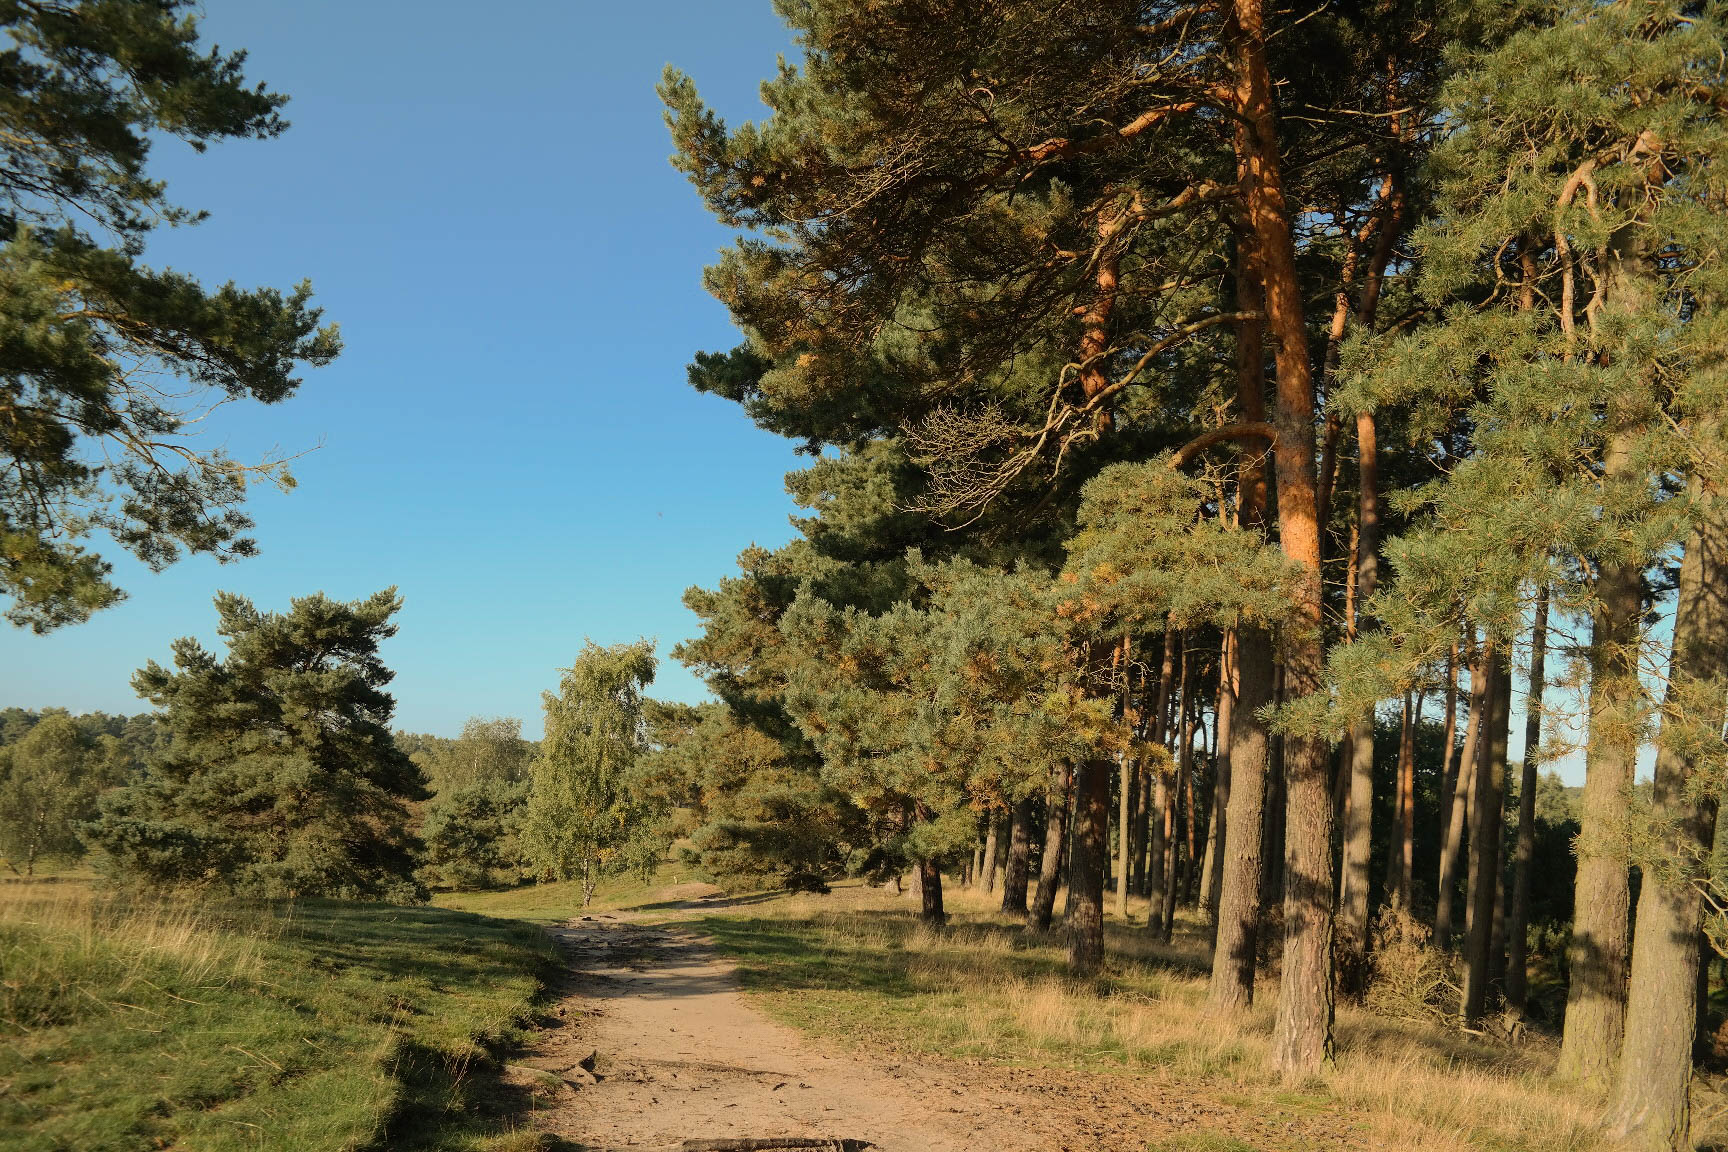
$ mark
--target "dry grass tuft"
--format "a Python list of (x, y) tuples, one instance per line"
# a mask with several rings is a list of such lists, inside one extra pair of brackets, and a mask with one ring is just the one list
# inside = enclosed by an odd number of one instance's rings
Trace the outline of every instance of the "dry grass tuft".
[(124, 1004), (132, 992), (143, 985), (160, 993), (163, 986), (203, 987), (256, 977), (261, 968), (263, 940), (269, 935), (261, 913), (245, 934), (232, 934), (229, 922), (205, 908), (187, 903), (137, 901), (96, 892), (86, 884), (13, 882), (0, 884), (0, 1031), (27, 1032), (76, 1020), (105, 1008)]

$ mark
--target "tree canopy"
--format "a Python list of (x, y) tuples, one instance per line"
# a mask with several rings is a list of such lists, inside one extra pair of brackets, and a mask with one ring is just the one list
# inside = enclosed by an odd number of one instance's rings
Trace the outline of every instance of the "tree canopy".
[(283, 132), (282, 96), (245, 80), (243, 52), (226, 53), (200, 45), (192, 0), (85, 0), (79, 3), (14, 3), (0, 11), (8, 46), (0, 53), (0, 497), (0, 587), (11, 622), (40, 632), (83, 620), (123, 596), (90, 539), (99, 532), (156, 570), (189, 553), (236, 559), (256, 552), (242, 504), (252, 482), (293, 483), (284, 460), (245, 463), (196, 438), (197, 421), (221, 403), (249, 399), (272, 405), (295, 393), (300, 365), (328, 364), (342, 347), (334, 326), (322, 326), (307, 283), (291, 289), (206, 287), (190, 276), (142, 264), (150, 232), (161, 225), (195, 225), (201, 214), (172, 203), (164, 182), (150, 178), (147, 163), (153, 145), (174, 138), (199, 151), (224, 138), (269, 138)]

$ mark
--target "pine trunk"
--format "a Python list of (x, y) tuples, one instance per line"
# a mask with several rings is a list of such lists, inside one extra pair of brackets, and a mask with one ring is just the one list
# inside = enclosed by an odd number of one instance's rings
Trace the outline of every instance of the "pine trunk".
[(1213, 794), (1201, 881), (1202, 899), (1209, 932), (1215, 943), (1222, 885), (1221, 857), (1226, 847), (1227, 815), (1232, 783), (1231, 748), (1231, 728), (1235, 696), (1233, 681), (1235, 631), (1226, 631), (1221, 645), (1217, 702), (1214, 714), (1214, 771)]
[(942, 877), (938, 862), (931, 859), (920, 859), (917, 864), (921, 901), (921, 920), (928, 924), (941, 925), (946, 923), (946, 917), (943, 900)]
[(1068, 962), (1071, 973), (1088, 976), (1100, 968), (1103, 958), (1103, 909), (1104, 873), (1109, 861), (1109, 824), (1111, 761), (1096, 757), (1082, 762), (1076, 773), (1075, 801), (1076, 817), (1071, 853), (1070, 886), (1066, 922), (1069, 947)]
[(1118, 753), (1118, 773), (1117, 861), (1115, 879), (1115, 911), (1118, 919), (1126, 923), (1127, 918), (1131, 865), (1132, 798), (1134, 790), (1134, 761), (1127, 753)]
[[(1343, 835), (1342, 866), (1337, 935), (1337, 977), (1339, 993), (1358, 999), (1366, 988), (1373, 803), (1374, 707), (1372, 703), (1351, 723), (1349, 797)], [(1352, 640), (1365, 630), (1361, 607), (1375, 593), (1377, 583), (1378, 511), (1378, 456), (1376, 423), (1372, 412), (1358, 413), (1358, 509), (1355, 557), (1355, 597), (1349, 622)]]
[(1356, 1000), (1365, 992), (1367, 973), (1367, 942), (1369, 911), (1370, 865), (1373, 798), (1373, 723), (1371, 714), (1355, 718), (1350, 731), (1347, 798), (1342, 831), (1342, 867), (1337, 934), (1337, 981), (1339, 994)]
[(1050, 928), (1057, 890), (1060, 884), (1065, 830), (1068, 822), (1070, 809), (1069, 796), (1073, 773), (1070, 765), (1064, 762), (1055, 769), (1048, 793), (1045, 838), (1041, 856), (1038, 883), (1027, 919), (1028, 930), (1041, 932)]
[(1167, 811), (1170, 801), (1169, 774), (1159, 768), (1156, 772), (1150, 826), (1150, 849), (1148, 867), (1148, 887), (1149, 895), (1147, 928), (1155, 934), (1161, 932), (1167, 865), (1168, 827)]
[(1548, 587), (1544, 584), (1537, 592), (1532, 632), (1530, 673), (1525, 705), (1525, 740), (1520, 779), (1519, 815), (1513, 866), (1513, 888), (1507, 922), (1507, 948), (1505, 998), (1508, 1008), (1521, 1017), (1526, 1012), (1528, 997), (1527, 939), (1535, 827), (1535, 797), (1538, 781), (1549, 603)]
[(1030, 795), (1015, 803), (1012, 812), (1008, 856), (1003, 879), (1002, 911), (1023, 916), (1027, 911), (1027, 896), (1032, 840), (1033, 800)]
[(1443, 753), (1440, 777), (1439, 820), (1436, 832), (1436, 843), (1443, 847), (1446, 842), (1450, 824), (1451, 805), (1455, 788), (1455, 763), (1457, 752), (1458, 654), (1458, 645), (1454, 642), (1448, 656), (1445, 678), (1442, 726), (1444, 738)]
[[(1635, 772), (1644, 697), (1638, 661), (1643, 628), (1642, 561), (1609, 558), (1597, 564), (1590, 654), (1589, 726), (1581, 826), (1576, 842), (1577, 866), (1574, 925), (1567, 953), (1570, 979), (1557, 1077), (1597, 1088), (1608, 1087), (1622, 1046), (1629, 947), (1629, 866), (1624, 833)], [(1599, 275), (1602, 298), (1610, 312), (1628, 316), (1641, 310), (1645, 290), (1644, 231), (1630, 220), (1609, 234)], [(1623, 413), (1612, 403), (1603, 416), (1609, 430), (1603, 454), (1601, 476), (1605, 505), (1616, 491), (1640, 490), (1650, 482), (1636, 454), (1635, 426), (1643, 420), (1642, 412)]]
[(987, 814), (988, 828), (983, 852), (984, 858), (982, 880), (982, 887), (986, 894), (994, 892), (998, 862), (998, 848), (1000, 817), (994, 810)]
[[(1608, 1123), (1610, 1137), (1635, 1148), (1691, 1152), (1689, 1100), (1699, 978), (1699, 934), (1703, 910), (1697, 881), (1707, 874), (1716, 818), (1715, 803), (1694, 796), (1690, 783), (1701, 767), (1688, 757), (1682, 741), (1659, 743), (1653, 787), (1653, 815), (1662, 848), (1646, 868), (1639, 900), (1624, 1035)], [(1728, 504), (1707, 492), (1686, 548), (1677, 595), (1670, 698), (1689, 687), (1717, 681), (1717, 690), (1707, 693), (1717, 712), (1704, 718), (1720, 737), (1720, 677), (1728, 672)]]
[(1149, 832), (1150, 786), (1149, 774), (1143, 764), (1137, 764), (1134, 774), (1135, 792), (1132, 817), (1133, 823), (1131, 842), (1131, 891), (1144, 896), (1145, 889), (1147, 840)]
[(1566, 952), (1570, 979), (1557, 1077), (1602, 1089), (1608, 1086), (1621, 1044), (1626, 994), (1630, 894), (1622, 830), (1635, 766), (1637, 741), (1630, 723), (1642, 692), (1637, 673), (1637, 651), (1641, 622), (1640, 569), (1631, 565), (1604, 565), (1599, 573), (1591, 652), (1590, 723), (1577, 867), (1573, 932)]
[[(1174, 815), (1180, 786), (1179, 769), (1159, 771), (1154, 793), (1152, 820), (1151, 899), (1148, 912), (1148, 929), (1161, 939), (1167, 939), (1166, 924), (1172, 917), (1176, 878), (1175, 869)], [(1184, 734), (1182, 721), (1191, 689), (1189, 656), (1177, 631), (1172, 628), (1167, 633), (1167, 654), (1175, 654), (1179, 660), (1179, 677), (1172, 693), (1175, 703), (1174, 717), (1169, 717), (1161, 700), (1159, 729), (1174, 764), (1181, 754), (1180, 749)]]
[(1246, 1010), (1253, 1002), (1263, 867), (1262, 834), (1270, 739), (1258, 712), (1273, 696), (1273, 661), (1271, 639), (1266, 631), (1246, 626), (1236, 630), (1230, 666), (1232, 684), (1230, 722), (1231, 787), (1225, 823), (1230, 845), (1221, 857), (1218, 904), (1218, 922), (1209, 993), (1210, 1004), (1220, 1011)]
[(1459, 850), (1462, 843), (1469, 797), (1474, 789), (1485, 701), (1486, 667), (1482, 660), (1483, 650), (1472, 643), (1469, 666), (1471, 678), (1465, 739), (1452, 789), (1444, 806), (1434, 939), (1435, 945), (1443, 951), (1449, 951), (1453, 945), (1454, 910)]
[(1479, 736), (1470, 840), (1469, 892), (1461, 1010), (1466, 1028), (1477, 1028), (1485, 1012), (1493, 953), (1492, 940), (1495, 908), (1501, 876), (1500, 849), (1511, 691), (1509, 653), (1492, 639), (1485, 644), (1483, 662), (1488, 671), (1483, 736)]
[(1424, 701), (1423, 695), (1406, 690), (1404, 694), (1400, 717), (1400, 733), (1393, 819), (1393, 842), (1387, 854), (1386, 890), (1388, 902), (1399, 908), (1409, 909), (1412, 895), (1414, 851), (1414, 776), (1415, 738)]
[[(1284, 196), (1271, 80), (1267, 64), (1261, 0), (1233, 0), (1230, 29), (1235, 59), (1236, 107), (1245, 128), (1236, 138), (1243, 147), (1242, 199), (1264, 277), (1266, 323), (1274, 351), (1277, 402), (1274, 459), (1281, 547), (1308, 575), (1297, 606), (1301, 622), (1285, 656), (1287, 694), (1297, 699), (1319, 690), (1322, 674), (1320, 540), (1316, 500), (1314, 391), (1301, 289), (1296, 269), (1292, 217)], [(1272, 1043), (1272, 1066), (1288, 1079), (1316, 1074), (1332, 1056), (1332, 820), (1327, 777), (1327, 745), (1314, 735), (1285, 735), (1284, 767), (1287, 802), (1285, 840), (1285, 940), (1279, 1001)]]
[(1173, 939), (1173, 923), (1179, 892), (1179, 841), (1174, 833), (1179, 792), (1172, 788), (1171, 797), (1171, 806), (1167, 811), (1165, 886), (1161, 907), (1161, 916), (1156, 928), (1159, 940), (1167, 945)]

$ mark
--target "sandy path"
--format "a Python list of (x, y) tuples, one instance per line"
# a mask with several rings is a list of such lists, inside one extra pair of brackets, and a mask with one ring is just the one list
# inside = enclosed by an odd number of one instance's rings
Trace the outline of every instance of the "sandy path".
[[(575, 1085), (536, 1115), (536, 1127), (593, 1150), (678, 1149), (686, 1139), (807, 1136), (836, 1141), (861, 1141), (884, 1152), (957, 1152), (981, 1148), (1011, 1150), (1052, 1147), (1027, 1132), (1015, 1101), (975, 1083), (950, 1082), (939, 1072), (903, 1063), (874, 1064), (810, 1042), (744, 1003), (731, 964), (718, 957), (699, 934), (678, 925), (649, 926), (611, 917), (577, 921), (553, 931), (571, 957), (574, 972), (560, 1023), (522, 1063), (556, 1073)], [(580, 1061), (597, 1051), (599, 1083), (589, 1083)]]

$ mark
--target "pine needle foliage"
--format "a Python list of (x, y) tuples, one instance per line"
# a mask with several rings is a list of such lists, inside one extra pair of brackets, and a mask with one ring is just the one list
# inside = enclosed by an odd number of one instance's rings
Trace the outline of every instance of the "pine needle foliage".
[(194, 437), (197, 420), (221, 403), (245, 399), (276, 404), (295, 393), (298, 366), (328, 364), (342, 347), (334, 326), (322, 326), (307, 283), (288, 290), (204, 286), (190, 276), (141, 264), (148, 235), (158, 224), (196, 224), (202, 214), (176, 206), (146, 168), (152, 145), (176, 138), (199, 151), (226, 138), (272, 138), (287, 126), (280, 113), (285, 97), (245, 82), (244, 55), (202, 47), (191, 0), (81, 0), (75, 3), (13, 3), (0, 13), (0, 305), (0, 590), (10, 622), (42, 632), (84, 619), (122, 598), (108, 563), (86, 543), (97, 532), (157, 570), (189, 552), (233, 560), (256, 552), (242, 504), (251, 483), (293, 484), (283, 459), (245, 464)]
[(133, 677), (136, 690), (160, 709), (170, 742), (149, 762), (143, 779), (105, 795), (89, 834), (120, 878), (165, 887), (210, 886), (257, 898), (328, 896), (408, 902), (425, 895), (413, 877), (421, 846), (408, 829), (408, 802), (427, 798), (420, 770), (397, 746), (389, 728), (395, 701), (385, 690), (393, 675), (380, 658), (379, 645), (396, 631), (391, 619), (402, 603), (393, 588), (345, 603), (318, 594), (293, 600), (287, 613), (262, 612), (244, 597), (224, 592), (214, 600), (227, 653), (219, 657), (189, 637), (175, 642), (172, 669), (150, 662)]

